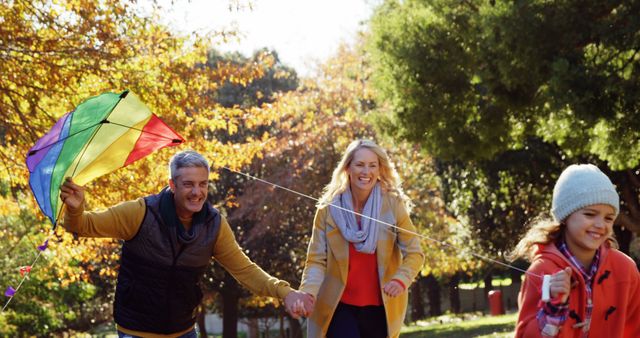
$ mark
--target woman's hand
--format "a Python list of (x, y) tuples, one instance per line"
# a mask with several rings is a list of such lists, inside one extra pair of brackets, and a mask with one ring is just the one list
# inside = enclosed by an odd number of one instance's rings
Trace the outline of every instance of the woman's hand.
[(295, 319), (297, 319), (300, 317), (307, 317), (311, 315), (313, 311), (315, 304), (315, 298), (311, 295), (307, 293), (301, 291), (293, 290), (284, 298), (286, 311)]
[(401, 294), (405, 290), (404, 287), (397, 281), (393, 280), (386, 283), (383, 287), (383, 291), (387, 296), (391, 297), (395, 297)]

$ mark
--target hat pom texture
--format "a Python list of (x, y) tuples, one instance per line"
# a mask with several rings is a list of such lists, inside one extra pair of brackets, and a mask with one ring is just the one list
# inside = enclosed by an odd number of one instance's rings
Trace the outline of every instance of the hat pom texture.
[(562, 221), (574, 212), (589, 205), (602, 204), (606, 204), (614, 207), (616, 217), (619, 212), (619, 196), (609, 178), (595, 166), (591, 164), (581, 164), (579, 165), (572, 165), (568, 167), (562, 172), (555, 185), (553, 193), (552, 207), (551, 211), (556, 221)]

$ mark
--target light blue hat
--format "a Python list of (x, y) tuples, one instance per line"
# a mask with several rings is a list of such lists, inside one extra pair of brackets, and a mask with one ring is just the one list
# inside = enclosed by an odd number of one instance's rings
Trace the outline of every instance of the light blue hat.
[(556, 221), (562, 221), (575, 211), (587, 206), (597, 204), (607, 204), (613, 206), (616, 217), (619, 212), (619, 196), (614, 186), (608, 177), (595, 166), (591, 164), (583, 164), (579, 165), (572, 165), (568, 167), (562, 172), (555, 185), (553, 193), (552, 207), (551, 211)]

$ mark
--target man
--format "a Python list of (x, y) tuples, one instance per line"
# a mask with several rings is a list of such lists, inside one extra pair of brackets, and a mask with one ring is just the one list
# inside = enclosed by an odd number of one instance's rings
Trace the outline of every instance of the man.
[(83, 210), (85, 190), (68, 179), (62, 184), (60, 198), (67, 207), (63, 227), (79, 236), (92, 237), (110, 237), (124, 240), (114, 303), (114, 317), (120, 337), (196, 337), (195, 324), (198, 306), (202, 297), (199, 282), (212, 257), (243, 285), (256, 294), (284, 299), (286, 308), (294, 317), (305, 313), (304, 309), (313, 309), (313, 296), (290, 289), (288, 283), (270, 276), (248, 258), (239, 246), (227, 221), (206, 199), (208, 186), (209, 164), (203, 156), (193, 151), (183, 151), (174, 155), (170, 162), (170, 173), (169, 186), (158, 194), (121, 203), (99, 212), (87, 212)]

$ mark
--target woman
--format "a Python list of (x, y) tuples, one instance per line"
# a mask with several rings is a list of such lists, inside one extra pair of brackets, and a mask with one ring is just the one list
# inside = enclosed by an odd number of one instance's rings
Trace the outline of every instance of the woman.
[(308, 323), (308, 337), (350, 337), (398, 337), (405, 315), (407, 304), (407, 290), (423, 264), (424, 258), (414, 227), (409, 217), (408, 207), (409, 203), (400, 186), (400, 179), (384, 150), (370, 140), (356, 140), (350, 144), (332, 176), (332, 180), (325, 188), (317, 210), (300, 289), (316, 297), (314, 310)]
[[(623, 338), (640, 337), (640, 275), (632, 259), (616, 249), (616, 243), (612, 236), (614, 222), (619, 212), (619, 197), (610, 179), (595, 166), (588, 165), (572, 165), (562, 172), (554, 188), (551, 212), (555, 220), (540, 220), (533, 225), (514, 250), (512, 258), (523, 257), (532, 262), (521, 288), (518, 302), (520, 309), (515, 337), (600, 337)], [(549, 289), (550, 299), (541, 300), (542, 275), (550, 275)]]

